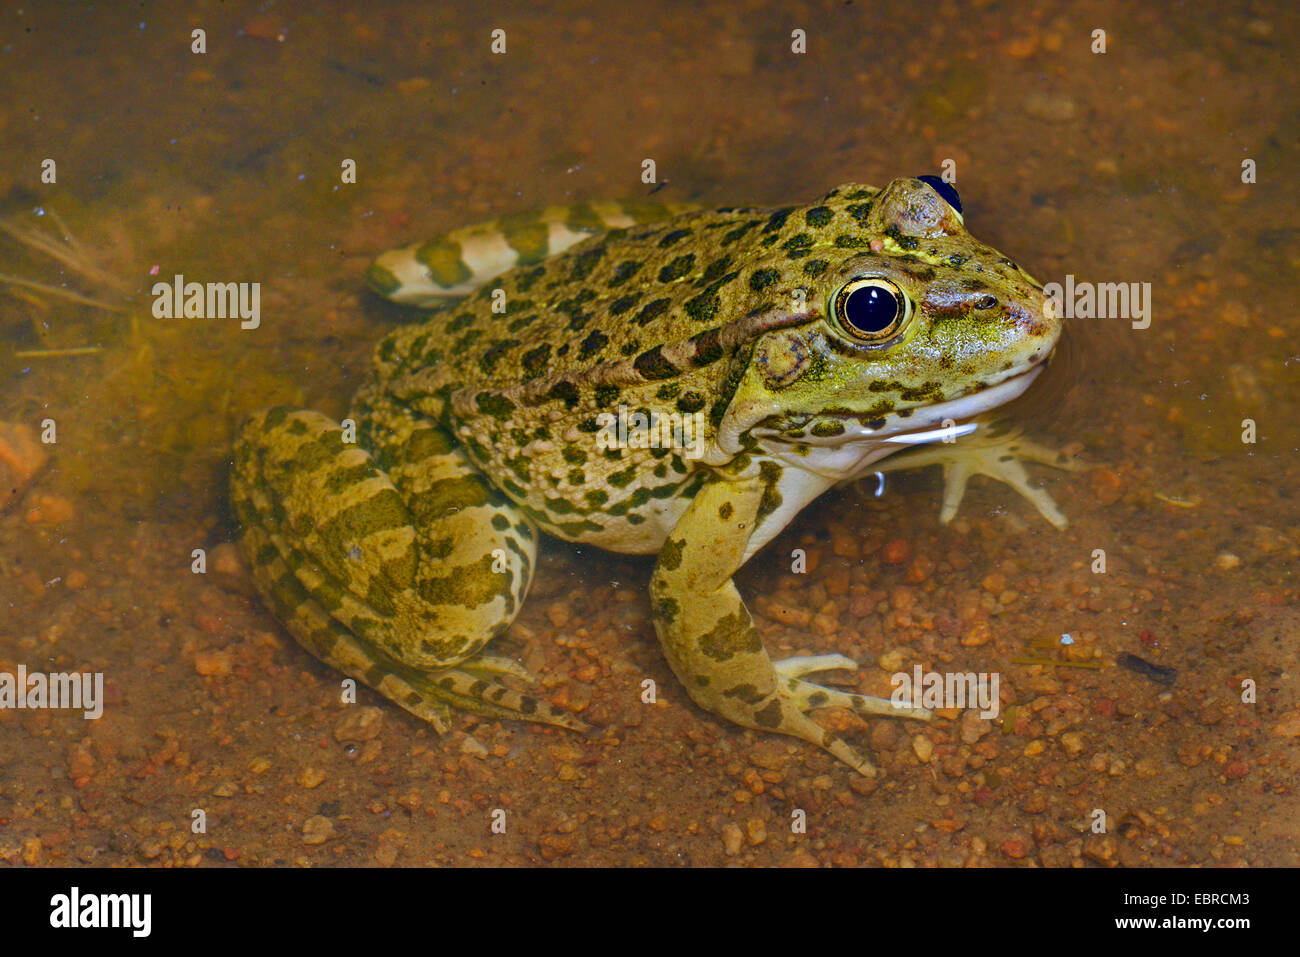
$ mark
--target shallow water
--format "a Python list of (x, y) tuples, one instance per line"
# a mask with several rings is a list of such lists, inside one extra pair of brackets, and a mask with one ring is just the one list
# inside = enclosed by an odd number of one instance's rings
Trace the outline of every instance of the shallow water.
[[(1295, 50), (1300, 24), (1286, 3), (1183, 4), (1177, 17), (1131, 4), (725, 4), (657, 3), (654, 14), (571, 4), (401, 4), (260, 6), (201, 2), (185, 6), (6, 8), (0, 18), (0, 210), (15, 227), (61, 236), (48, 211), (63, 217), (96, 275), (0, 237), (0, 270), (121, 305), (119, 312), (0, 286), (0, 422), (57, 426), (49, 464), (0, 515), (0, 666), (104, 673), (105, 713), (95, 722), (69, 711), (0, 709), (0, 859), (33, 865), (352, 863), (1274, 865), (1300, 864), (1294, 791), (1300, 704), (1296, 692), (1300, 351), (1296, 344)], [(1034, 439), (1078, 451), (1091, 469), (1034, 472), (1071, 520), (1059, 534), (1008, 488), (976, 479), (953, 525), (938, 524), (938, 472), (891, 473), (884, 496), (843, 489), (817, 500), (737, 576), (773, 654), (841, 652), (867, 665), (853, 687), (880, 694), (894, 670), (998, 672), (1004, 708), (992, 723), (954, 712), (928, 724), (830, 714), (824, 720), (868, 745), (885, 774), (869, 784), (804, 743), (735, 728), (690, 705), (657, 650), (645, 589), (651, 562), (550, 541), (507, 649), (541, 677), (543, 696), (603, 727), (594, 737), (461, 715), (445, 737), (363, 688), (358, 708), (337, 703), (337, 676), (296, 646), (256, 597), (229, 544), (237, 535), (224, 490), (233, 428), (252, 409), (286, 401), (341, 416), (379, 338), (407, 315), (364, 292), (363, 271), (376, 252), (502, 213), (588, 199), (643, 197), (642, 160), (656, 160), (661, 199), (721, 205), (807, 202), (836, 184), (955, 169), (971, 231), (1046, 282), (1149, 284), (1150, 318), (1075, 319), (1052, 369), (1011, 412)], [(150, 284), (178, 274), (201, 281), (261, 283), (261, 321), (154, 319)], [(1123, 664), (1126, 654), (1176, 672), (1170, 685)], [(488, 832), (492, 809), (509, 809), (507, 833)], [(809, 834), (790, 833), (791, 809), (808, 812)], [(792, 549), (808, 552), (807, 575), (789, 574)], [(207, 811), (207, 834), (190, 834), (193, 809)], [(793, 29), (806, 30), (807, 53), (791, 53)], [(645, 678), (660, 689), (656, 706), (640, 700)], [(194, 28), (206, 30), (206, 54), (190, 52)], [(506, 30), (506, 54), (489, 51), (495, 28)], [(1105, 835), (1090, 830), (1099, 807), (1111, 822)], [(206, 574), (191, 571), (195, 548), (208, 554)]]

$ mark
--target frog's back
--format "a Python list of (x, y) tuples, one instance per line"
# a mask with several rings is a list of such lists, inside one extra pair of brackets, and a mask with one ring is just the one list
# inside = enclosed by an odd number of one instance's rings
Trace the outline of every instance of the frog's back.
[[(500, 274), (463, 299), (452, 302), (421, 325), (399, 328), (376, 349), (377, 374), (395, 395), (413, 399), (436, 393), (444, 403), (454, 395), (463, 417), (499, 395), (530, 405), (555, 403), (569, 415), (577, 408), (608, 409), (624, 400), (623, 387), (677, 378), (714, 367), (717, 386), (725, 377), (725, 359), (760, 329), (727, 328), (728, 324), (766, 310), (800, 277), (816, 278), (828, 265), (820, 250), (846, 251), (868, 245), (863, 227), (876, 189), (853, 185), (841, 187), (810, 207), (729, 208), (683, 212), (664, 220), (601, 231), (542, 262), (524, 262)], [(685, 388), (668, 397), (664, 411), (700, 411), (694, 399), (677, 402)], [(385, 293), (402, 301), (403, 290), (389, 286)]]

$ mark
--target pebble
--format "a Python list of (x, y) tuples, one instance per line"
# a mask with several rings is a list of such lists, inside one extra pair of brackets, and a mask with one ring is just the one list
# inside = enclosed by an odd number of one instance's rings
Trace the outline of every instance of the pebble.
[(24, 863), (30, 866), (35, 866), (40, 862), (43, 843), (39, 837), (32, 836), (23, 841), (22, 850), (22, 856)]
[(313, 767), (308, 767), (301, 770), (296, 779), (299, 786), (305, 789), (314, 789), (326, 780), (327, 776), (325, 772)]
[(31, 524), (58, 525), (71, 519), (75, 513), (75, 509), (71, 501), (60, 496), (46, 495), (38, 495), (25, 517), (27, 522)]
[(1300, 712), (1296, 712), (1284, 718), (1273, 727), (1272, 732), (1275, 736), (1284, 738), (1291, 737), (1300, 737)]
[(1215, 566), (1221, 570), (1230, 570), (1238, 568), (1241, 564), (1241, 558), (1233, 553), (1224, 551), (1218, 554), (1214, 561)]
[(887, 673), (897, 673), (900, 669), (904, 660), (904, 653), (901, 649), (895, 648), (882, 654), (876, 658), (876, 665), (883, 671)]
[(1014, 860), (1022, 859), (1028, 855), (1028, 849), (1024, 841), (1017, 839), (1009, 839), (1001, 844), (1000, 848), (1001, 852), (1007, 857)]
[(405, 843), (406, 837), (404, 833), (395, 829), (387, 829), (379, 835), (374, 856), (376, 862), (383, 866), (392, 866), (396, 861), (402, 847)]
[(0, 422), (0, 510), (18, 498), (23, 489), (47, 462), (48, 457), (34, 430), (26, 424), (18, 423)]
[(214, 572), (227, 575), (242, 575), (242, 568), (237, 547), (232, 543), (221, 543), (213, 548), (210, 552), (211, 567)]
[(881, 550), (881, 560), (887, 564), (900, 564), (907, 560), (911, 553), (911, 544), (905, 540), (895, 539), (886, 544)]
[(739, 854), (744, 842), (744, 835), (740, 827), (734, 823), (729, 822), (722, 827), (721, 834), (725, 855), (730, 856), (735, 856)]
[(314, 815), (306, 820), (303, 825), (303, 843), (310, 845), (320, 845), (335, 835), (334, 823), (331, 819), (321, 815)]
[(1060, 743), (1070, 757), (1075, 758), (1080, 756), (1085, 749), (1082, 734), (1078, 732), (1068, 732), (1060, 735)]
[(933, 753), (934, 745), (932, 741), (924, 735), (919, 734), (912, 737), (912, 748), (918, 759), (923, 763), (928, 763)]
[(992, 726), (989, 720), (981, 718), (978, 711), (969, 708), (962, 714), (961, 721), (960, 740), (966, 744), (974, 744), (987, 735)]
[(351, 706), (341, 719), (335, 725), (333, 731), (334, 739), (340, 743), (369, 741), (377, 737), (382, 729), (383, 717), (383, 710), (374, 706)]
[(232, 657), (229, 650), (222, 649), (218, 650), (213, 649), (196, 652), (194, 666), (197, 673), (204, 676), (226, 676), (230, 674), (232, 669)]
[(1034, 118), (1050, 122), (1069, 122), (1075, 117), (1076, 111), (1074, 100), (1069, 96), (1058, 94), (1052, 94), (1042, 91), (1031, 91), (1024, 101), (1025, 111)]
[(764, 616), (775, 622), (788, 626), (803, 627), (808, 626), (812, 619), (812, 614), (806, 609), (793, 606), (774, 600), (759, 602), (759, 607)]

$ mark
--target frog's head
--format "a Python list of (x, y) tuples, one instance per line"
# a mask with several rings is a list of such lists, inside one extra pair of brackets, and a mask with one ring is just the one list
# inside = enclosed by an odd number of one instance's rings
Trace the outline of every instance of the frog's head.
[[(965, 228), (956, 191), (936, 179), (897, 179), (880, 191), (854, 185), (842, 186), (810, 208), (793, 213), (806, 255), (775, 268), (781, 279), (764, 292), (776, 295), (750, 314), (755, 333), (753, 354), (719, 428), (720, 445), (738, 443), (745, 432), (781, 443), (844, 450), (844, 456), (819, 455), (825, 461), (852, 460), (855, 469), (900, 447), (900, 437), (918, 437), (1013, 400), (1035, 379), (1054, 349), (1063, 328), (1037, 282), (1006, 256), (972, 238)], [(817, 261), (825, 266), (810, 271), (804, 264)]]

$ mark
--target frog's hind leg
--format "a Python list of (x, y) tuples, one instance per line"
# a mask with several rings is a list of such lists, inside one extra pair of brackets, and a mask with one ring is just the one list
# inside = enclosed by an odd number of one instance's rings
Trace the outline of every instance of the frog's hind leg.
[(453, 706), (492, 716), (515, 718), (585, 729), (573, 716), (502, 685), (493, 675), (513, 672), (495, 659), (473, 660), (482, 645), (508, 628), (527, 590), (534, 565), (536, 533), (515, 506), (486, 484), (441, 428), (407, 428), (402, 452), (391, 444), (377, 459), (359, 445), (345, 442), (342, 427), (318, 413), (280, 408), (254, 415), (239, 437), (231, 494), (244, 531), (243, 545), (259, 588), (272, 601), (291, 632), (309, 651), (442, 729)]
[(694, 208), (688, 205), (645, 201), (633, 202), (582, 203), (564, 207), (550, 207), (532, 212), (508, 216), (453, 231), (379, 256), (367, 271), (367, 283), (378, 293), (398, 303), (423, 307), (434, 307), (452, 299), (470, 294), (488, 281), (517, 266), (534, 265), (581, 242), (612, 229), (661, 220)]

